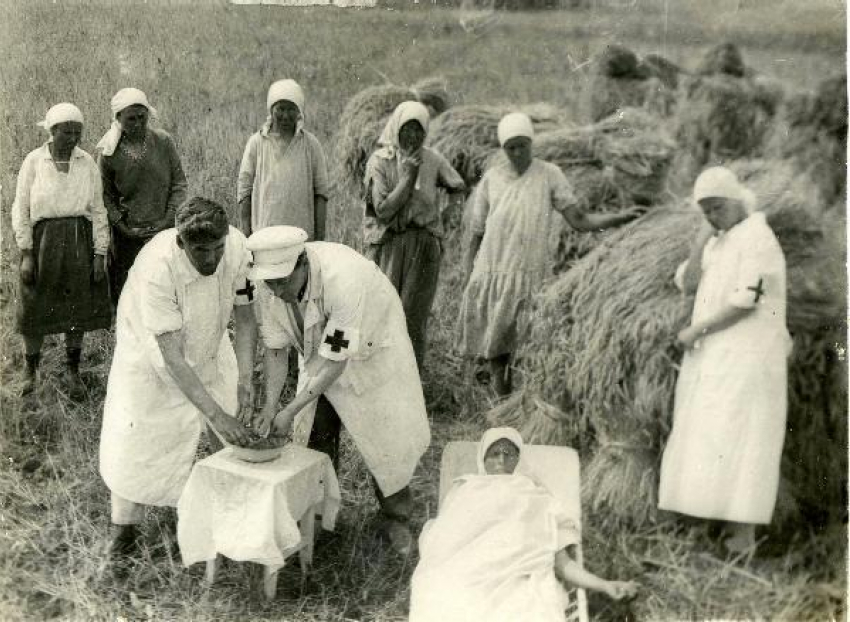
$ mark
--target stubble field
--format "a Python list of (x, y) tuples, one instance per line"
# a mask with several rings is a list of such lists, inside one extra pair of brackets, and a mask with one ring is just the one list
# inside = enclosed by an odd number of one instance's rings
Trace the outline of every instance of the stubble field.
[[(522, 103), (545, 101), (574, 108), (586, 78), (587, 58), (612, 41), (644, 53), (656, 51), (687, 67), (693, 67), (706, 48), (725, 39), (740, 44), (748, 64), (796, 89), (812, 89), (820, 79), (845, 69), (845, 3), (823, 0), (803, 4), (787, 1), (611, 0), (581, 11), (500, 14), (484, 33), (465, 34), (451, 8), (405, 2), (370, 10), (233, 6), (219, 2), (3, 2), (0, 108), (4, 115), (0, 151), (2, 278), (0, 282), (0, 399), (0, 620), (82, 619), (405, 620), (412, 561), (400, 561), (374, 538), (374, 503), (364, 466), (348, 444), (341, 474), (344, 502), (337, 531), (319, 543), (312, 582), (302, 587), (297, 569), (284, 569), (277, 599), (268, 604), (246, 588), (255, 572), (246, 565), (226, 564), (213, 591), (202, 588), (203, 568), (184, 569), (161, 542), (160, 526), (169, 520), (168, 511), (150, 510), (145, 526), (146, 548), (126, 580), (118, 580), (103, 569), (102, 546), (109, 524), (108, 495), (96, 468), (102, 402), (111, 354), (111, 334), (103, 331), (87, 337), (83, 368), (91, 395), (82, 405), (69, 401), (61, 376), (64, 353), (60, 338), (47, 343), (38, 408), (25, 410), (17, 396), (23, 362), (20, 339), (13, 331), (18, 254), (9, 228), (16, 173), (25, 155), (46, 138), (36, 124), (50, 105), (64, 100), (78, 104), (86, 118), (82, 147), (90, 152), (109, 123), (109, 99), (119, 87), (143, 88), (160, 113), (160, 124), (176, 138), (192, 191), (224, 203), (234, 215), (236, 174), (245, 142), (264, 120), (265, 90), (274, 79), (292, 76), (304, 86), (307, 96), (307, 124), (331, 154), (336, 122), (348, 98), (367, 86), (388, 81), (406, 85), (433, 74), (446, 77), (453, 103)], [(821, 532), (805, 529), (771, 538), (769, 555), (749, 561), (717, 558), (705, 528), (661, 525), (613, 534), (594, 529), (594, 516), (584, 516), (586, 566), (605, 577), (640, 580), (644, 588), (635, 602), (614, 604), (592, 596), (591, 615), (597, 619), (831, 619), (844, 617), (846, 525)], [(416, 528), (435, 513), (440, 450), (448, 439), (478, 439), (485, 425), (479, 414), (488, 406), (486, 391), (463, 386), (463, 367), (452, 348), (460, 285), (461, 231), (450, 234), (430, 330), (431, 340), (423, 379), (434, 441), (414, 482)], [(359, 205), (336, 192), (329, 203), (329, 239), (359, 246)]]

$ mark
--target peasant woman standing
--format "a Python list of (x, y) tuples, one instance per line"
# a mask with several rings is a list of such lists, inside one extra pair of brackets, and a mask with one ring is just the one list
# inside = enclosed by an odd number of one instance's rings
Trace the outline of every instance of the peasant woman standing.
[(105, 256), (109, 243), (107, 216), (103, 203), (100, 174), (92, 157), (77, 146), (81, 138), (83, 119), (81, 111), (72, 103), (61, 103), (51, 108), (40, 125), (50, 132), (52, 138), (26, 156), (18, 176), (15, 200), (12, 209), (12, 221), (16, 242), (21, 252), (20, 277), (20, 302), (17, 325), (25, 344), (26, 372), (22, 395), (31, 394), (35, 388), (44, 335), (65, 333), (70, 396), (76, 400), (84, 399), (86, 389), (79, 374), (84, 332), (109, 327), (111, 323), (111, 308), (105, 271)]

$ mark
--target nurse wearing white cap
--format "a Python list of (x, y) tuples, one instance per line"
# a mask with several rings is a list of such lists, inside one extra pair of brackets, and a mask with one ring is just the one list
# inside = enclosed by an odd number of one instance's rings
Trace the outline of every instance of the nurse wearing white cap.
[[(340, 427), (345, 425), (371, 473), (381, 510), (382, 526), (394, 549), (406, 555), (414, 544), (409, 527), (412, 501), (408, 484), (431, 439), (418, 370), (401, 302), (392, 284), (376, 265), (345, 245), (321, 242), (307, 242), (307, 233), (295, 227), (277, 226), (257, 231), (247, 241), (254, 258), (250, 278), (257, 283), (257, 298), (260, 330), (265, 346), (266, 403), (259, 417), (259, 429), (263, 434), (273, 427), (282, 434), (292, 431), (295, 441), (328, 453), (337, 464)], [(298, 392), (292, 402), (278, 413), (278, 402), (287, 374), (287, 353), (292, 346), (298, 351), (300, 368)]]
[(705, 170), (696, 181), (693, 198), (707, 221), (694, 244), (690, 259), (677, 270), (676, 283), (685, 293), (696, 293), (691, 323), (677, 337), (686, 350), (677, 381), (672, 431), (663, 456), (660, 479), (659, 508), (688, 515), (727, 522), (725, 546), (735, 552), (755, 547), (754, 527), (771, 521), (777, 494), (787, 408), (787, 357), (791, 345), (785, 322), (786, 302), (786, 275), (784, 255), (762, 212), (757, 212), (754, 194), (740, 183), (732, 171), (720, 166)]

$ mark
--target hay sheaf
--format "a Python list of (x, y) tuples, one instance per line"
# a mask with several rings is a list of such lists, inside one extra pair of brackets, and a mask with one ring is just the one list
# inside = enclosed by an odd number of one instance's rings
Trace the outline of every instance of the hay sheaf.
[(656, 53), (642, 60), (632, 51), (622, 46), (612, 45), (605, 48), (601, 54), (595, 59), (591, 73), (582, 94), (581, 103), (584, 118), (592, 122), (596, 122), (609, 116), (626, 107), (645, 107), (654, 114), (664, 117), (672, 114), (676, 101), (676, 89), (678, 82), (678, 73), (676, 65)]
[(389, 84), (370, 86), (354, 95), (346, 104), (339, 119), (338, 129), (334, 143), (334, 153), (337, 175), (337, 181), (357, 191), (364, 175), (366, 161), (374, 150), (381, 132), (387, 120), (395, 108), (404, 101), (415, 100), (428, 106), (433, 116), (437, 116), (445, 111), (450, 104), (446, 81), (441, 78), (428, 78), (408, 87)]
[(769, 157), (788, 159), (798, 171), (805, 173), (814, 178), (826, 200), (830, 202), (843, 200), (846, 190), (847, 110), (848, 110), (846, 76), (842, 75), (823, 80), (815, 93), (799, 93), (787, 99), (766, 142), (765, 152)]
[[(702, 218), (694, 208), (670, 206), (656, 211), (614, 233), (569, 271), (552, 282), (538, 297), (526, 344), (518, 354), (525, 390), (575, 418), (566, 429), (572, 434), (571, 444), (595, 452), (588, 469), (587, 503), (607, 516), (611, 524), (623, 522), (640, 524), (654, 516), (658, 461), (671, 425), (676, 372), (682, 353), (675, 343), (676, 332), (690, 320), (691, 304), (673, 287), (672, 276), (678, 264), (685, 259)], [(846, 426), (840, 422), (846, 408), (846, 389), (840, 379), (836, 341), (840, 342), (843, 295), (840, 284), (832, 283), (818, 294), (828, 303), (811, 306), (810, 300), (800, 300), (796, 283), (822, 269), (821, 259), (800, 242), (810, 238), (818, 222), (824, 219), (817, 243), (826, 248), (840, 241), (829, 238), (838, 214), (832, 210), (812, 209), (809, 196), (794, 194), (806, 185), (789, 178), (789, 169), (786, 163), (762, 162), (737, 165), (751, 172), (749, 180), (766, 203), (762, 205), (785, 251), (789, 274), (789, 320), (796, 347), (789, 374), (789, 435), (783, 468), (793, 498), (805, 512), (818, 507), (841, 508), (846, 462), (845, 448)], [(840, 245), (827, 253), (833, 260), (844, 253)], [(818, 476), (819, 488), (812, 490), (811, 476)], [(799, 314), (798, 308), (808, 306), (808, 311)]]
[(489, 160), (499, 148), (497, 133), (497, 126), (502, 117), (512, 111), (520, 111), (526, 113), (531, 119), (537, 132), (554, 129), (567, 123), (568, 118), (565, 111), (550, 104), (539, 103), (515, 106), (501, 105), (470, 105), (456, 106), (438, 117), (429, 128), (428, 144), (444, 156), (463, 177), (468, 187), (474, 186), (481, 178)]
[[(616, 211), (635, 204), (652, 205), (662, 202), (667, 196), (667, 179), (675, 152), (675, 144), (664, 130), (660, 119), (640, 109), (626, 108), (594, 125), (581, 128), (563, 128), (537, 136), (534, 144), (535, 156), (559, 166), (572, 185), (579, 208), (586, 212), (605, 213)], [(561, 232), (555, 259), (555, 272), (561, 272), (596, 246), (607, 234), (603, 232), (580, 232), (566, 226)]]
[(770, 127), (777, 105), (766, 89), (750, 79), (734, 77), (725, 73), (691, 78), (683, 86), (674, 122), (676, 140), (682, 150), (679, 167), (683, 176), (682, 183), (687, 186), (691, 183), (701, 169), (708, 165), (722, 164), (738, 159), (757, 156), (761, 152), (765, 136)]

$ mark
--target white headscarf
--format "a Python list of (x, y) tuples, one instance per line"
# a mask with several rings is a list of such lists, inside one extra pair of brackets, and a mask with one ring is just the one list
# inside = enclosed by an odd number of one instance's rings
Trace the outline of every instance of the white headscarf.
[(274, 104), (280, 101), (289, 101), (293, 103), (298, 107), (299, 113), (303, 116), (304, 112), (305, 98), (303, 91), (299, 84), (295, 80), (289, 79), (285, 79), (274, 82), (269, 88), (267, 95), (267, 109), (270, 113)]
[(741, 203), (748, 214), (755, 212), (757, 205), (757, 200), (754, 192), (740, 183), (735, 173), (726, 167), (717, 166), (706, 169), (700, 174), (695, 183), (693, 193), (693, 200), (698, 206), (700, 200), (707, 198), (723, 198), (735, 200)]
[(116, 117), (123, 110), (133, 105), (141, 105), (148, 109), (149, 113), (149, 119), (153, 120), (157, 115), (157, 110), (150, 105), (144, 92), (135, 88), (123, 88), (114, 95), (110, 103), (113, 121), (112, 122), (110, 128), (97, 144), (96, 149), (101, 149), (104, 156), (111, 156), (114, 152), (120, 140), (122, 132), (122, 128)]
[(405, 101), (398, 105), (387, 122), (378, 140), (380, 148), (377, 152), (380, 156), (388, 159), (393, 158), (399, 147), (399, 133), (404, 124), (412, 120), (416, 120), (427, 134), (429, 125), (430, 115), (427, 108), (419, 102), (413, 101)]
[(531, 120), (526, 114), (519, 112), (514, 112), (506, 115), (500, 120), (497, 130), (497, 134), (500, 146), (504, 146), (507, 141), (518, 136), (526, 137), (533, 140), (534, 136), (534, 128)]
[(519, 432), (513, 428), (509, 427), (499, 427), (489, 429), (484, 433), (478, 446), (477, 461), (478, 475), (487, 475), (484, 461), (487, 451), (493, 444), (502, 439), (506, 439), (513, 443), (519, 450), (519, 461), (514, 473), (518, 473), (523, 460), (523, 440)]
[(267, 95), (267, 109), (269, 114), (262, 128), (262, 134), (268, 134), (272, 126), (271, 108), (279, 101), (288, 101), (293, 103), (298, 108), (299, 114), (299, 119), (295, 129), (296, 133), (303, 128), (305, 97), (302, 89), (296, 81), (291, 79), (285, 79), (274, 82), (269, 88)]
[(47, 112), (44, 119), (36, 124), (49, 131), (55, 125), (65, 122), (77, 122), (81, 124), (84, 122), (82, 113), (77, 106), (71, 103), (65, 102), (52, 106)]

